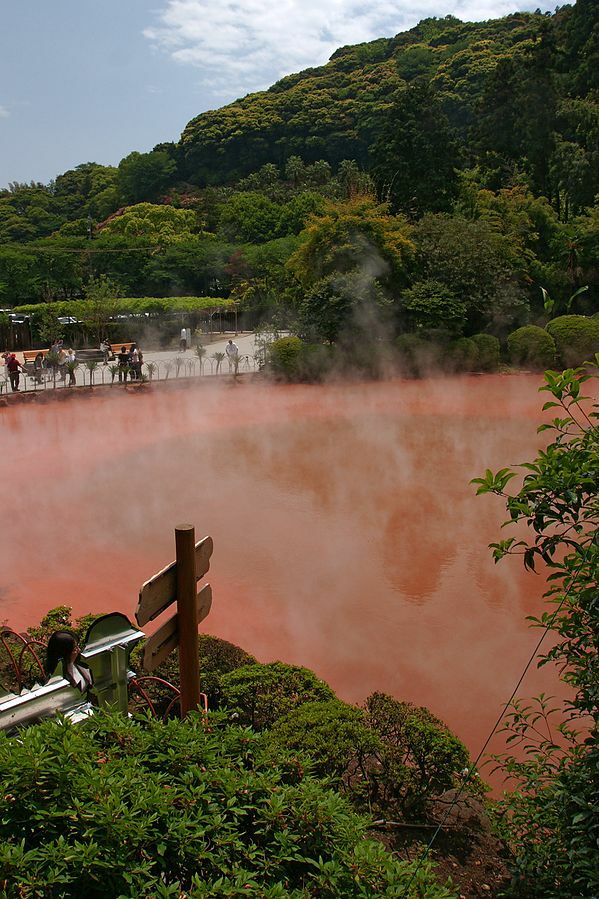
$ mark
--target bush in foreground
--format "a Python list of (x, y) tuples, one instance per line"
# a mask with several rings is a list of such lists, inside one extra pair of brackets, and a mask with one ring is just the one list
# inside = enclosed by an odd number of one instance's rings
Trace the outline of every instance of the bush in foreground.
[(507, 339), (508, 351), (511, 362), (515, 365), (537, 370), (543, 370), (551, 367), (555, 364), (556, 354), (556, 346), (553, 337), (542, 328), (533, 325), (529, 325), (520, 328), (510, 334)]
[[(365, 839), (368, 822), (351, 812), (343, 798), (302, 773), (301, 767), (282, 757), (278, 766), (263, 750), (260, 739), (244, 728), (205, 727), (198, 715), (183, 722), (137, 721), (100, 713), (78, 726), (59, 719), (28, 728), (12, 739), (0, 732), (0, 890), (7, 899), (70, 897), (179, 897), (255, 896), (270, 899), (321, 897), (388, 897), (404, 894), (415, 869), (393, 859), (378, 843)], [(429, 870), (423, 865), (410, 887), (410, 895), (443, 899), (453, 894), (433, 882)]]
[(385, 816), (391, 812), (412, 820), (426, 817), (427, 804), (458, 784), (457, 776), (470, 762), (467, 750), (442, 722), (425, 708), (399, 701), (386, 694), (374, 693), (367, 700), (364, 708), (356, 708), (338, 700), (308, 703), (277, 721), (268, 733), (269, 741), (275, 746), (308, 755), (312, 760), (312, 769), (320, 776), (329, 776), (338, 784), (358, 808), (375, 809)]

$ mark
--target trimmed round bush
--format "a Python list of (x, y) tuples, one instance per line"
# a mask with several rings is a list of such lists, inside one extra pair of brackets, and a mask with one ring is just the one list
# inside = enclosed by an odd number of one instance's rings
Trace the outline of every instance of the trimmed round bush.
[(331, 688), (311, 671), (303, 667), (289, 665), (278, 661), (273, 663), (248, 665), (224, 675), (220, 681), (220, 705), (237, 715), (238, 723), (249, 725), (258, 730), (270, 728), (279, 719), (304, 703), (334, 699), (335, 695)]
[(479, 350), (477, 344), (470, 338), (463, 337), (454, 341), (449, 345), (446, 356), (447, 365), (452, 370), (457, 372), (470, 371), (476, 370), (479, 362)]
[(578, 367), (587, 361), (591, 361), (599, 350), (599, 320), (580, 315), (566, 315), (555, 318), (547, 324), (546, 329), (555, 341), (560, 365), (566, 368)]
[(324, 702), (308, 702), (277, 721), (268, 734), (268, 739), (274, 747), (309, 755), (313, 762), (312, 771), (319, 776), (325, 776), (341, 779), (353, 760), (362, 759), (379, 748), (379, 741), (373, 731), (368, 728), (364, 711), (338, 700), (334, 699)]
[(399, 367), (402, 373), (409, 377), (420, 377), (439, 368), (442, 352), (439, 345), (416, 334), (410, 333), (403, 333), (396, 338), (395, 345), (398, 357)]
[(532, 325), (528, 325), (520, 328), (508, 335), (507, 341), (508, 351), (511, 362), (515, 365), (537, 370), (547, 369), (555, 365), (556, 357), (556, 346), (553, 337), (545, 329)]
[(370, 805), (385, 808), (395, 804), (406, 817), (424, 814), (428, 801), (457, 785), (457, 774), (471, 763), (467, 749), (445, 724), (424, 707), (418, 707), (382, 693), (375, 693), (368, 697), (365, 707), (367, 724), (379, 739), (382, 747), (376, 765), (370, 768), (368, 788)]
[(478, 369), (481, 371), (496, 371), (499, 366), (500, 360), (500, 342), (495, 336), (488, 334), (476, 334), (471, 339), (478, 349)]

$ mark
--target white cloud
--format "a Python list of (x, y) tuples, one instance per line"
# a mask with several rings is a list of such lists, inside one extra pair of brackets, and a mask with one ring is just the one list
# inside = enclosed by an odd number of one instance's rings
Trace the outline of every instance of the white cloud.
[(284, 75), (326, 62), (334, 50), (341, 46), (394, 35), (413, 26), (422, 18), (452, 14), (465, 21), (479, 21), (505, 15), (523, 6), (534, 9), (539, 2), (523, 0), (519, 5), (516, 0), (445, 0), (445, 7), (437, 0), (415, 0), (414, 5), (388, 0), (218, 0), (166, 0), (166, 4), (158, 16), (158, 25), (144, 29), (144, 34), (154, 45), (167, 52), (179, 63), (197, 67), (202, 72), (202, 85), (214, 96), (233, 98), (268, 86)]
[(10, 114), (9, 110), (4, 106), (0, 105), (0, 118), (8, 118)]

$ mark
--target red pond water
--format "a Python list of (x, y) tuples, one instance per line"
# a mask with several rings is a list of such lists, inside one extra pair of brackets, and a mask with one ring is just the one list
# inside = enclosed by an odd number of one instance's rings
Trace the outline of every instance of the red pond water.
[[(210, 533), (216, 545), (210, 575), (215, 602), (205, 629), (245, 647), (263, 661), (278, 659), (311, 667), (349, 701), (360, 701), (377, 689), (430, 708), (453, 728), (476, 756), (538, 637), (523, 621), (542, 607), (543, 578), (525, 574), (515, 558), (494, 567), (487, 544), (498, 537), (504, 504), (497, 497), (476, 498), (468, 480), (484, 471), (530, 459), (538, 448), (539, 378), (532, 376), (484, 376), (411, 382), (398, 381), (360, 385), (271, 387), (266, 385), (206, 386), (133, 395), (114, 392), (65, 403), (15, 406), (0, 411), (3, 460), (0, 475), (3, 523), (0, 545), (0, 618), (18, 629), (34, 623), (52, 606), (68, 603), (78, 613), (119, 610), (132, 617), (140, 584), (174, 557), (173, 528), (178, 522), (194, 522), (197, 538)], [(524, 696), (555, 688), (553, 672), (532, 670), (521, 690)]]

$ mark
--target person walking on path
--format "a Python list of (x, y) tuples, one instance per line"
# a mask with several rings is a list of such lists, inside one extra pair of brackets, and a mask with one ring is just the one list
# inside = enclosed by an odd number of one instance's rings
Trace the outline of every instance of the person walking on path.
[(239, 348), (230, 338), (225, 348), (230, 373), (232, 370), (236, 375), (239, 361)]
[(68, 372), (69, 376), (69, 386), (76, 386), (76, 380), (75, 371), (77, 366), (76, 359), (76, 354), (73, 348), (69, 348), (66, 355), (66, 363), (65, 367)]
[(15, 391), (19, 391), (20, 375), (20, 370), (25, 371), (25, 367), (17, 359), (14, 353), (11, 353), (6, 363), (12, 390)]
[(183, 327), (180, 334), (180, 351), (185, 352), (187, 348), (187, 328)]

